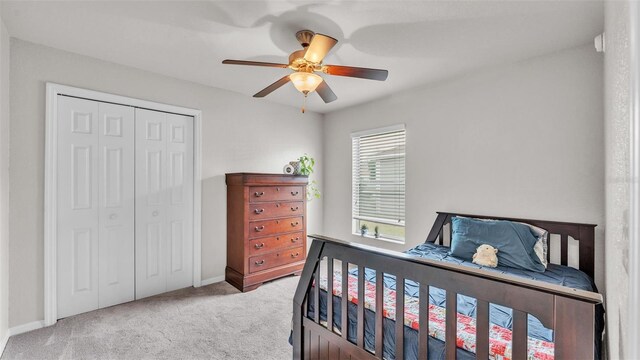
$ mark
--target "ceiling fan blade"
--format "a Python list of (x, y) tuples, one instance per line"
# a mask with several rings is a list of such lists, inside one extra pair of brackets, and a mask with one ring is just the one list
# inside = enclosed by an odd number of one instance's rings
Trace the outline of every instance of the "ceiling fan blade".
[(280, 79), (265, 88), (254, 95), (252, 96), (259, 98), (264, 97), (282, 86), (286, 84), (290, 81), (289, 75), (286, 75)]
[(286, 68), (289, 66), (286, 64), (282, 64), (266, 62), (249, 61), (239, 60), (230, 60), (229, 59), (222, 61), (223, 64), (244, 65), (256, 66), (271, 67), (282, 68)]
[(328, 53), (336, 44), (338, 40), (328, 36), (321, 34), (315, 34), (312, 39), (310, 43), (304, 56), (304, 59), (310, 62), (315, 63), (320, 63)]
[(323, 69), (327, 74), (331, 75), (353, 77), (373, 80), (384, 81), (388, 78), (388, 70), (377, 69), (363, 68), (346, 66), (332, 65), (326, 65)]
[(336, 100), (338, 98), (335, 94), (331, 89), (326, 82), (327, 81), (323, 81), (317, 86), (316, 91), (321, 98), (322, 98), (325, 103), (329, 103)]

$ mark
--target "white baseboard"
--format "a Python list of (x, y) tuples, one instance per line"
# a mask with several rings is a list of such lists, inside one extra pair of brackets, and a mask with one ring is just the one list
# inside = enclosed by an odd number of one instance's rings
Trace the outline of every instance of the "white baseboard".
[(8, 331), (7, 334), (3, 337), (5, 338), (0, 339), (0, 357), (1, 357), (4, 351), (9, 338), (9, 336)]
[(40, 321), (36, 321), (28, 323), (7, 329), (7, 333), (4, 338), (0, 339), (0, 358), (4, 351), (8, 341), (10, 337), (31, 331), (39, 329), (44, 327), (44, 320)]
[(8, 329), (8, 337), (9, 337), (20, 334), (39, 329), (44, 327), (44, 322), (45, 321), (41, 320), (40, 321), (36, 321), (28, 323), (14, 327)]
[(225, 280), (225, 276), (223, 275), (219, 276), (218, 276), (207, 279), (205, 279), (201, 281), (201, 286), (205, 286), (216, 283), (221, 282)]

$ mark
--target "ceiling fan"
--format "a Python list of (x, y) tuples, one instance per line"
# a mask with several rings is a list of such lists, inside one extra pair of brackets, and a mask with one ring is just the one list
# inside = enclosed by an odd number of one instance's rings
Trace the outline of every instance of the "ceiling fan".
[(330, 103), (338, 98), (321, 76), (314, 73), (321, 72), (331, 75), (351, 77), (382, 81), (386, 80), (388, 74), (387, 70), (354, 67), (335, 65), (325, 65), (321, 62), (338, 41), (330, 36), (315, 33), (309, 30), (301, 30), (296, 33), (296, 37), (304, 49), (290, 53), (288, 64), (237, 60), (224, 60), (222, 64), (246, 65), (281, 68), (289, 68), (295, 72), (283, 77), (252, 96), (264, 97), (284, 85), (291, 81), (298, 91), (302, 92), (305, 97), (311, 92), (316, 91), (325, 103)]

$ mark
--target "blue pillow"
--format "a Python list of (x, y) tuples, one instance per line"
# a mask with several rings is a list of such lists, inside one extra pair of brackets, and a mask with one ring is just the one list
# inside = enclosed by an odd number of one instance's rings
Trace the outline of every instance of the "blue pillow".
[(461, 217), (453, 217), (451, 221), (452, 239), (449, 253), (454, 256), (471, 261), (477, 247), (483, 244), (488, 244), (498, 249), (499, 265), (538, 272), (544, 272), (545, 268), (534, 251), (534, 246), (539, 239), (534, 235), (529, 227), (523, 224), (499, 220), (483, 220)]

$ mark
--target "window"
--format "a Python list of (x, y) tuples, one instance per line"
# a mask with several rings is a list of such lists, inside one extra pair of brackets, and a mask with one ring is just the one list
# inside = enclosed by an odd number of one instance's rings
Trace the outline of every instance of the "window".
[(360, 132), (352, 134), (352, 191), (353, 203), (352, 214), (354, 234), (362, 235), (362, 226), (366, 227), (366, 236), (376, 237), (376, 226), (379, 238), (404, 242), (405, 234), (405, 132), (404, 125)]

